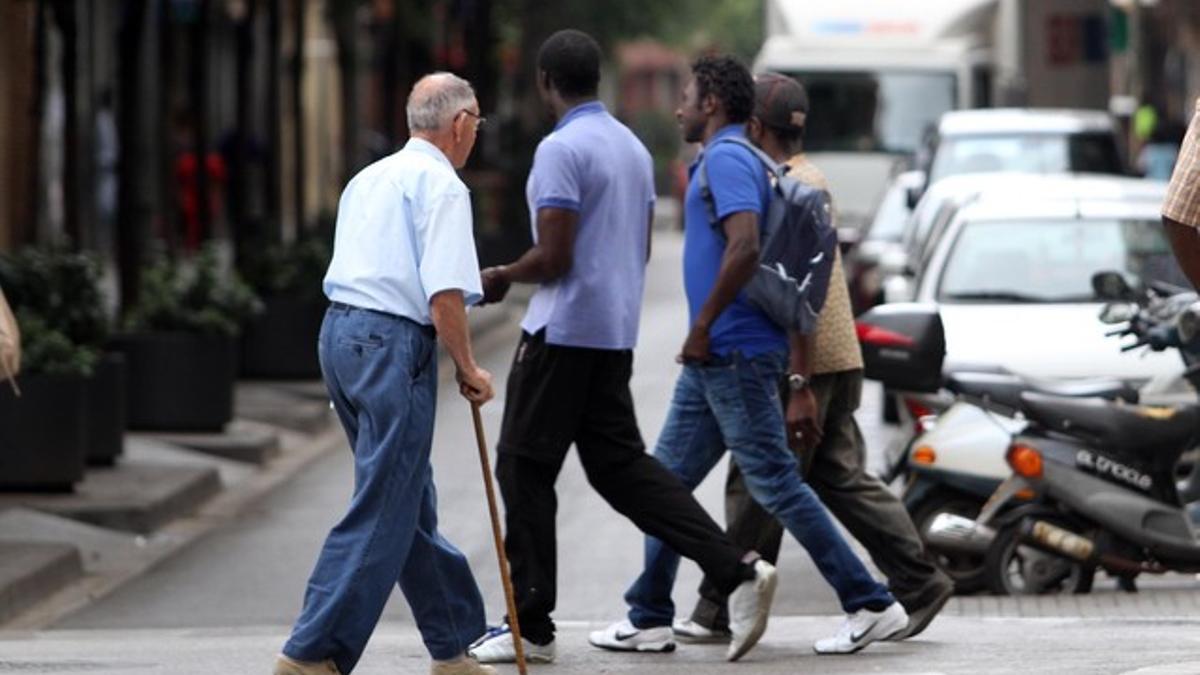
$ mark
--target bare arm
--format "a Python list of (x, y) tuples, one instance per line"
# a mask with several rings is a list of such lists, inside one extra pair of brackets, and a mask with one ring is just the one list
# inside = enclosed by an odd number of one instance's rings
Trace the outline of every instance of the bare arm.
[(461, 393), (472, 402), (483, 404), (493, 397), (491, 375), (476, 364), (472, 351), (462, 291), (447, 290), (435, 294), (430, 301), (431, 316), (438, 335), (447, 352), (455, 363)]
[(652, 203), (649, 209), (647, 233), (646, 260), (648, 264), (651, 256), (654, 221), (654, 207)]
[(483, 270), (484, 303), (498, 302), (503, 299), (512, 283), (543, 283), (553, 281), (567, 274), (572, 267), (574, 242), (579, 214), (573, 210), (550, 207), (538, 209), (536, 226), (538, 231), (537, 243), (513, 263)]
[(1200, 287), (1200, 234), (1196, 228), (1183, 224), (1163, 216), (1163, 221), (1174, 255), (1182, 270), (1196, 289)]
[(751, 211), (742, 211), (727, 216), (722, 222), (727, 241), (716, 281), (713, 287), (698, 313), (693, 326), (678, 360), (685, 363), (701, 363), (709, 359), (708, 331), (719, 315), (729, 306), (756, 271), (759, 258), (758, 214)]

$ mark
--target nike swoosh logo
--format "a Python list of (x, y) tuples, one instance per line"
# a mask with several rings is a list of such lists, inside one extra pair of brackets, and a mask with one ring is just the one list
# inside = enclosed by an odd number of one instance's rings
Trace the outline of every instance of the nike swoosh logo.
[(623, 641), (631, 639), (639, 635), (640, 631), (636, 631), (627, 634), (619, 632), (617, 632), (614, 635), (615, 639), (619, 641)]
[(877, 624), (878, 620), (860, 633), (855, 633), (851, 635), (851, 642), (856, 644), (866, 637), (866, 635), (870, 633)]

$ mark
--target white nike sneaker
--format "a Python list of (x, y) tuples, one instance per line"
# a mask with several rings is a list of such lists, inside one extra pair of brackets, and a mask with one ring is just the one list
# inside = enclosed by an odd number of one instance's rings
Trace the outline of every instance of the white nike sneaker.
[(758, 559), (753, 566), (756, 578), (741, 583), (731, 594), (728, 601), (728, 609), (732, 636), (727, 653), (727, 660), (733, 662), (744, 656), (759, 640), (766, 629), (772, 603), (777, 584), (776, 568), (764, 559)]
[(894, 602), (883, 611), (875, 612), (863, 609), (847, 616), (845, 620), (834, 637), (820, 640), (814, 644), (814, 651), (819, 654), (851, 654), (860, 650), (872, 642), (879, 640), (885, 640), (905, 629), (908, 624), (908, 616), (900, 602)]
[(643, 629), (636, 628), (627, 619), (613, 624), (603, 630), (591, 632), (589, 636), (589, 643), (596, 647), (614, 651), (643, 652), (672, 652), (676, 647), (670, 627), (665, 626)]
[(675, 638), (681, 642), (699, 644), (728, 643), (732, 636), (728, 629), (711, 629), (689, 618), (690, 619), (676, 619), (672, 626), (672, 631)]
[[(501, 626), (490, 628), (487, 633), (468, 648), (467, 654), (480, 663), (516, 663), (515, 645), (510, 627), (506, 624)], [(555, 660), (556, 650), (554, 640), (546, 645), (537, 645), (522, 637), (522, 645), (525, 658), (528, 663), (550, 664)]]

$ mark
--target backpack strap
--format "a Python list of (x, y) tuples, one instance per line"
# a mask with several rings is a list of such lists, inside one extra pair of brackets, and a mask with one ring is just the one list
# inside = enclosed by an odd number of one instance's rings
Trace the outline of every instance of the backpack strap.
[[(776, 162), (768, 155), (744, 137), (738, 136), (720, 138), (708, 146), (706, 151), (720, 144), (736, 144), (750, 151), (762, 164), (773, 179), (778, 180), (786, 173), (787, 167)], [(704, 202), (710, 225), (720, 232), (715, 202), (711, 189), (707, 171), (706, 158), (702, 158), (698, 170), (698, 189)]]

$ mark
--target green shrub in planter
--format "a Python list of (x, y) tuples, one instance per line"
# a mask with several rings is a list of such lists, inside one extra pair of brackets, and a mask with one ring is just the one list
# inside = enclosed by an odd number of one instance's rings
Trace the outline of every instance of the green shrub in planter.
[[(33, 338), (26, 336), (33, 354), (26, 353), (26, 372), (53, 374), (88, 372), (85, 384), (87, 398), (84, 426), (88, 464), (110, 466), (123, 451), (125, 425), (124, 385), (125, 377), (123, 360), (120, 355), (104, 352), (110, 332), (110, 323), (100, 285), (100, 265), (95, 256), (58, 245), (26, 248), (0, 261), (0, 281), (27, 324), (37, 316)], [(86, 352), (92, 363), (86, 367), (74, 361)]]
[(125, 355), (128, 369), (128, 413), (130, 429), (186, 431), (220, 431), (233, 417), (233, 390), (236, 373), (236, 339), (243, 323), (262, 309), (260, 299), (234, 272), (222, 270), (214, 250), (208, 248), (186, 266), (163, 258), (143, 272), (140, 303), (130, 311), (123, 333), (113, 343)]
[(246, 323), (241, 342), (241, 372), (246, 377), (281, 379), (308, 379), (321, 377), (317, 354), (317, 338), (328, 302), (322, 291), (322, 282), (331, 258), (331, 248), (325, 237), (310, 235), (291, 244), (254, 247), (241, 263), (247, 280), (264, 297), (264, 312)]

